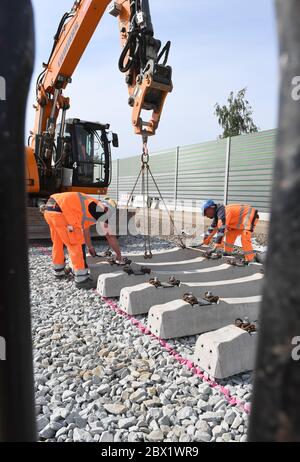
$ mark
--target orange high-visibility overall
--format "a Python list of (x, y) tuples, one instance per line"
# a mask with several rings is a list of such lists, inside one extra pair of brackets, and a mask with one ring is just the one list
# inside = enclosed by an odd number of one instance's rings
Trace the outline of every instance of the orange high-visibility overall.
[(241, 236), (241, 241), (246, 261), (251, 262), (255, 257), (255, 255), (252, 244), (251, 239), (252, 234), (258, 221), (256, 209), (248, 205), (229, 205), (225, 207), (226, 209), (226, 231), (224, 241), (224, 251), (229, 253), (233, 252), (234, 244), (238, 236)]
[[(255, 257), (255, 255), (252, 244), (251, 239), (252, 234), (259, 220), (257, 210), (249, 205), (234, 204), (225, 206), (226, 214), (226, 228), (224, 240), (221, 244), (217, 245), (217, 247), (224, 247), (224, 251), (231, 254), (234, 248), (234, 244), (238, 236), (241, 236), (241, 241), (246, 261), (251, 262)], [(217, 227), (210, 235), (206, 242), (210, 240), (217, 231)], [(222, 226), (222, 222), (218, 222), (218, 227)]]
[(55, 194), (51, 196), (46, 206), (45, 219), (50, 227), (51, 237), (53, 243), (52, 258), (54, 270), (58, 273), (64, 270), (65, 264), (64, 246), (66, 246), (70, 257), (75, 275), (75, 282), (81, 282), (88, 278), (88, 269), (85, 256), (85, 245), (84, 230), (96, 223), (96, 221), (90, 214), (88, 208), (90, 204), (96, 200), (81, 193), (73, 192), (67, 193)]

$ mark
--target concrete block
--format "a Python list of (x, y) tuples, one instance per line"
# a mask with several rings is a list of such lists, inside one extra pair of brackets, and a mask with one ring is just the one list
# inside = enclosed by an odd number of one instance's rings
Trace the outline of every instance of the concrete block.
[(167, 288), (156, 288), (147, 282), (142, 284), (123, 288), (120, 293), (120, 307), (129, 314), (134, 315), (148, 313), (151, 307), (155, 305), (162, 304), (181, 298), (186, 293), (191, 290), (188, 286), (183, 284), (179, 287)]
[(106, 262), (104, 258), (100, 259), (101, 258), (98, 258), (93, 262), (88, 261), (88, 263), (90, 271), (91, 278), (97, 281), (99, 275), (113, 273), (117, 272), (118, 273), (122, 272), (122, 268), (119, 267), (121, 266), (116, 265), (112, 265), (107, 262)]
[(229, 325), (215, 331), (206, 333), (200, 336), (196, 344), (194, 356), (194, 363), (213, 377), (219, 379), (223, 379), (239, 373), (251, 370), (254, 368), (258, 335), (256, 334), (250, 334), (234, 325)]
[(260, 303), (253, 303), (229, 304), (222, 301), (219, 303), (206, 306), (192, 306), (184, 301), (179, 299), (168, 303), (154, 306), (150, 309), (148, 319), (148, 327), (153, 333), (164, 339), (195, 335), (218, 329), (232, 323), (238, 318), (243, 318), (247, 316), (250, 320), (258, 320)]
[[(120, 293), (120, 305), (124, 311), (125, 311), (129, 314), (134, 315), (148, 313), (152, 306), (160, 305), (179, 299), (181, 299), (184, 294), (192, 291), (188, 284), (189, 283), (182, 284), (178, 287), (168, 288), (156, 288), (147, 282), (145, 283), (129, 287), (124, 287)], [(225, 298), (221, 300), (228, 304), (249, 305), (255, 303), (260, 304), (262, 296), (244, 296), (246, 297), (230, 298)], [(205, 290), (201, 288), (193, 290), (194, 295), (200, 298), (204, 296)], [(214, 294), (222, 297), (222, 290), (215, 290)], [(231, 288), (231, 295), (232, 293), (232, 286)]]
[(120, 292), (124, 287), (128, 288), (139, 284), (148, 282), (152, 275), (148, 275), (150, 274), (135, 276), (137, 275), (129, 275), (122, 271), (109, 274), (103, 274), (99, 276), (98, 281), (97, 290), (99, 294), (103, 297), (114, 298), (120, 296)]
[[(120, 306), (127, 313), (133, 315), (148, 313), (152, 306), (161, 305), (172, 301), (173, 300), (181, 299), (184, 294), (191, 291), (191, 287), (187, 284), (181, 284), (180, 287), (166, 288), (157, 288), (147, 282), (143, 284), (139, 284), (131, 287), (124, 287), (120, 293)], [(226, 304), (237, 304), (242, 305), (256, 303), (261, 303), (261, 295), (251, 296), (247, 296), (247, 291), (245, 296), (243, 298), (239, 292), (239, 297), (222, 299)], [(200, 298), (204, 296), (205, 291), (202, 287), (193, 289), (193, 293), (196, 297)], [(226, 295), (233, 294), (236, 288), (231, 287), (230, 291), (224, 292)], [(222, 296), (222, 290), (214, 290), (214, 295)]]

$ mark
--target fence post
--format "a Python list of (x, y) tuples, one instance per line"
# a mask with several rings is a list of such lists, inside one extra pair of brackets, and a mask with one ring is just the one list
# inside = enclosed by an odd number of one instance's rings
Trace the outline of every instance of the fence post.
[(224, 197), (223, 201), (225, 205), (227, 205), (228, 197), (229, 176), (230, 163), (231, 145), (231, 137), (229, 137), (227, 138), (226, 157), (225, 172), (224, 191)]
[(180, 148), (179, 145), (176, 149), (175, 166), (175, 176), (174, 195), (174, 209), (176, 212), (177, 207), (178, 189), (178, 176), (179, 160), (179, 156)]

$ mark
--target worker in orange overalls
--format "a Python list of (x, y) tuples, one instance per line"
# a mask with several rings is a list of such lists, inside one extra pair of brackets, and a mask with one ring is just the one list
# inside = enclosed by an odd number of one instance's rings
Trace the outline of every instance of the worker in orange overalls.
[(52, 258), (55, 274), (59, 278), (65, 276), (65, 263), (64, 246), (66, 246), (72, 263), (75, 279), (76, 287), (84, 289), (89, 289), (94, 287), (94, 283), (89, 277), (89, 272), (86, 260), (86, 244), (91, 255), (95, 258), (96, 252), (91, 242), (89, 228), (100, 220), (104, 234), (110, 246), (116, 252), (116, 263), (120, 264), (124, 264), (117, 238), (111, 234), (107, 219), (111, 216), (116, 206), (115, 202), (108, 198), (106, 200), (98, 201), (84, 194), (75, 192), (61, 193), (52, 195), (42, 210), (45, 219), (50, 227), (51, 237), (53, 243)]
[(217, 204), (211, 200), (207, 200), (203, 206), (203, 214), (212, 220), (211, 224), (204, 236), (203, 244), (208, 245), (214, 237), (214, 242), (216, 245), (216, 249), (223, 248), (226, 254), (231, 254), (233, 251), (235, 242), (238, 236), (241, 236), (241, 241), (245, 259), (247, 263), (254, 261), (256, 256), (252, 245), (251, 238), (255, 228), (259, 219), (258, 211), (249, 205), (238, 204), (228, 205)]

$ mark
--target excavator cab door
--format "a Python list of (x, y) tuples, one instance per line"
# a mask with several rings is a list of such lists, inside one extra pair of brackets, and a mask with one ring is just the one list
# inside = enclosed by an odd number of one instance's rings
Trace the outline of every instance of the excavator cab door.
[(68, 123), (67, 131), (71, 136), (72, 152), (67, 171), (71, 173), (70, 186), (77, 188), (91, 188), (91, 193), (94, 188), (107, 188), (110, 183), (110, 170), (111, 154), (110, 143), (107, 136), (107, 131), (108, 125), (104, 125), (79, 121), (75, 119), (72, 124)]

